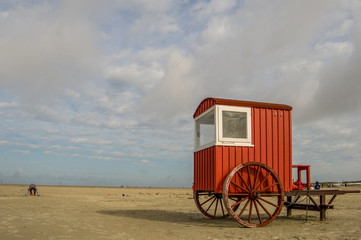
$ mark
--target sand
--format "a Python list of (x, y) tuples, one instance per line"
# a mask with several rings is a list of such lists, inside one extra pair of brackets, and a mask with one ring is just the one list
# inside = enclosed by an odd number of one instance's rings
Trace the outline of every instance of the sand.
[[(28, 186), (22, 185), (0, 185), (0, 239), (161, 239), (361, 239), (361, 193), (353, 194), (339, 195), (334, 202), (335, 209), (327, 211), (327, 221), (319, 221), (319, 212), (293, 210), (293, 217), (287, 217), (285, 207), (277, 219), (267, 226), (259, 228), (244, 228), (231, 218), (216, 220), (207, 218), (200, 213), (194, 203), (191, 189), (126, 188), (88, 187), (38, 186), (40, 196), (24, 196)], [(347, 187), (347, 189), (360, 189), (360, 187)]]

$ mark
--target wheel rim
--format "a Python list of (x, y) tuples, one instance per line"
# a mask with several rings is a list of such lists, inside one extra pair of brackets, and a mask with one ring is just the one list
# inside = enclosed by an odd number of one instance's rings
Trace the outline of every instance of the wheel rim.
[(249, 162), (237, 166), (230, 172), (226, 178), (223, 189), (223, 198), (225, 207), (231, 216), (238, 222), (244, 226), (249, 227), (259, 227), (267, 225), (275, 219), (281, 211), (283, 206), (284, 192), (283, 187), (279, 178), (273, 169), (264, 164), (257, 162)]
[(212, 192), (198, 192), (194, 193), (194, 200), (197, 207), (200, 211), (201, 212), (206, 216), (213, 219), (218, 219), (227, 218), (229, 215), (227, 210), (226, 209), (222, 200), (222, 195), (220, 194), (215, 194)]

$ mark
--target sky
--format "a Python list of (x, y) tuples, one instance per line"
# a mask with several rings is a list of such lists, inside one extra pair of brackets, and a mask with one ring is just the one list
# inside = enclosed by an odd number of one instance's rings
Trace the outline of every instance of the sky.
[(286, 104), (293, 106), (293, 164), (311, 164), (311, 181), (344, 181), (361, 180), (361, 96), (361, 2), (344, 0), (296, 1), (277, 0), (271, 1), (225, 0), (221, 1), (159, 0), (109, 0), (105, 1), (91, 0), (81, 1), (63, 0), (0, 0), (0, 181), (5, 184), (30, 184), (105, 186), (183, 187), (191, 187), (193, 180), (194, 121), (192, 115), (201, 101), (207, 97), (213, 97)]

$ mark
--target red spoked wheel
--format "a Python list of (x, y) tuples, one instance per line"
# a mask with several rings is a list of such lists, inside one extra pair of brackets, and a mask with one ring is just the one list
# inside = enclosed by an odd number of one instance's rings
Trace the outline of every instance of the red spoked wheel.
[[(212, 192), (204, 192), (198, 191), (194, 193), (194, 200), (197, 207), (200, 211), (201, 213), (210, 218), (215, 219), (220, 219), (229, 217), (228, 211), (224, 205), (222, 197), (222, 194), (215, 194)], [(233, 200), (235, 201), (239, 198), (237, 198)], [(238, 206), (235, 207), (238, 208)]]
[(273, 169), (262, 163), (256, 162), (249, 162), (237, 166), (229, 173), (225, 180), (223, 190), (223, 200), (227, 210), (232, 217), (239, 223), (246, 227), (259, 227), (267, 225), (275, 219), (282, 210), (284, 198), (284, 191), (280, 179)]

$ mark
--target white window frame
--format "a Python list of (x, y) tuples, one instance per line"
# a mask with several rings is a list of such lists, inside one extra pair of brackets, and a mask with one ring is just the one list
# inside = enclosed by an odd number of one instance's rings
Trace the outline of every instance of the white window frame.
[[(215, 145), (216, 145), (217, 133), (216, 131), (217, 127), (217, 119), (216, 117), (217, 113), (216, 108), (217, 107), (213, 106), (195, 118), (194, 125), (194, 152), (199, 151)], [(214, 132), (215, 130), (214, 134), (215, 138), (214, 141), (212, 141), (206, 144), (200, 145), (197, 144), (197, 137), (198, 139), (197, 132), (197, 120), (209, 113), (209, 112), (214, 111), (214, 126), (215, 124)]]
[[(216, 145), (241, 146), (255, 146), (253, 145), (252, 144), (252, 133), (251, 108), (249, 107), (238, 107), (234, 106), (218, 105), (216, 110), (217, 114), (217, 120), (216, 124), (217, 132), (216, 138), (217, 140)], [(229, 138), (223, 137), (223, 123), (222, 112), (224, 111), (241, 112), (245, 112), (247, 115), (247, 138)]]
[[(252, 143), (252, 122), (251, 107), (242, 107), (222, 105), (215, 105), (204, 112), (195, 118), (194, 125), (194, 152), (202, 150), (212, 146), (242, 146), (255, 147)], [(223, 111), (244, 112), (247, 114), (247, 138), (227, 138), (223, 137), (223, 125), (222, 113)], [(209, 112), (214, 111), (214, 122), (215, 128), (214, 127), (215, 134), (214, 132), (215, 139), (207, 144), (201, 145), (197, 145), (197, 120), (209, 113)]]

